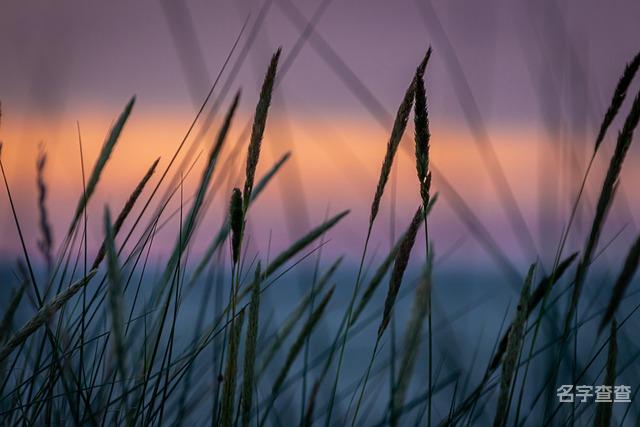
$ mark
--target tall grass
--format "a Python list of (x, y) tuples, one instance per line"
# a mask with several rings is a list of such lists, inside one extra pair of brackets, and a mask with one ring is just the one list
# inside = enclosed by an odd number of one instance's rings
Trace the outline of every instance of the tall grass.
[[(563, 254), (593, 160), (601, 150), (640, 65), (640, 54), (626, 66), (597, 134), (591, 158), (549, 270), (538, 260), (525, 272), (516, 306), (498, 307), (505, 314), (502, 326), (484, 333), (474, 351), (457, 324), (482, 302), (458, 309), (440, 294), (450, 291), (442, 264), (449, 256), (431, 239), (428, 226), (439, 226), (429, 215), (437, 201), (437, 191), (450, 192), (451, 186), (432, 177), (431, 134), (424, 74), (432, 49), (427, 50), (401, 100), (389, 137), (366, 220), (363, 250), (358, 260), (340, 256), (325, 263), (319, 255), (350, 211), (334, 213), (275, 254), (257, 252), (250, 243), (255, 234), (248, 224), (250, 218), (262, 227), (260, 210), (252, 204), (277, 179), (291, 153), (286, 153), (263, 173), (258, 162), (267, 137), (271, 100), (282, 76), (278, 71), (280, 49), (271, 58), (260, 91), (248, 140), (243, 185), (236, 187), (234, 163), (224, 149), (240, 106), (239, 93), (233, 98), (202, 160), (191, 165), (202, 170), (193, 196), (184, 200), (184, 182), (192, 169), (175, 168), (177, 157), (212, 95), (213, 87), (165, 170), (144, 202), (140, 201), (160, 162), (157, 158), (134, 188), (113, 222), (108, 205), (104, 210), (101, 244), (87, 265), (87, 214), (133, 109), (133, 97), (109, 130), (61, 241), (56, 246), (47, 208), (56, 200), (46, 181), (44, 151), (36, 162), (37, 211), (43, 268), (31, 257), (21, 215), (13, 196), (0, 145), (0, 169), (21, 252), (13, 276), (5, 280), (12, 296), (4, 301), (0, 325), (0, 425), (260, 425), (480, 425), (620, 425), (638, 414), (634, 404), (563, 405), (555, 400), (558, 382), (612, 386), (627, 383), (637, 390), (637, 352), (633, 343), (633, 320), (639, 308), (634, 280), (640, 261), (640, 238), (636, 237), (624, 260), (608, 260), (621, 270), (604, 278), (592, 296), (588, 272), (609, 246), (600, 244), (640, 116), (640, 95), (636, 96), (619, 132), (583, 247), (568, 257)], [(403, 136), (412, 125), (419, 205), (408, 226), (388, 252), (378, 257), (369, 253), (385, 191)], [(177, 224), (179, 233), (169, 251), (153, 268), (154, 241), (165, 224)], [(382, 352), (393, 315), (400, 337), (387, 361)], [(223, 222), (214, 230), (203, 221), (222, 194)], [(307, 290), (297, 299), (289, 289), (296, 279)], [(305, 262), (318, 253), (312, 279), (306, 274)], [(591, 346), (575, 343), (571, 353), (567, 337), (579, 335)], [(522, 268), (501, 253), (517, 277)], [(198, 254), (194, 242), (202, 237), (208, 245)], [(534, 287), (534, 271), (547, 272)], [(424, 221), (424, 245), (416, 237)], [(388, 283), (383, 301), (377, 290)], [(357, 268), (355, 282), (344, 279)], [(232, 149), (238, 154), (247, 140)], [(192, 318), (193, 300), (199, 309)]]

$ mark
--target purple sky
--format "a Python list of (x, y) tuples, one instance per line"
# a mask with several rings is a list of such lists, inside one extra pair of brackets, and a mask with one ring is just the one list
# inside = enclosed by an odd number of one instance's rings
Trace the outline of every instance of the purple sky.
[[(484, 120), (501, 122), (520, 121), (539, 123), (545, 120), (545, 104), (554, 103), (563, 119), (570, 117), (578, 124), (598, 116), (622, 66), (638, 49), (640, 5), (637, 1), (526, 1), (440, 2), (332, 1), (318, 20), (317, 30), (384, 106), (395, 105), (407, 78), (428, 44), (433, 44), (436, 53), (429, 74), (433, 114), (456, 120), (461, 119), (459, 102), (452, 89), (451, 46), (461, 66), (477, 103), (482, 106)], [(0, 93), (7, 114), (16, 109), (51, 116), (88, 107), (110, 110), (121, 105), (133, 93), (138, 94), (145, 108), (173, 110), (192, 108), (190, 89), (199, 101), (224, 59), (246, 16), (250, 14), (249, 28), (258, 17), (261, 1), (190, 1), (162, 8), (175, 2), (153, 0), (98, 2), (63, 1), (54, 2), (28, 0), (21, 2), (4, 2), (0, 9), (0, 55), (3, 64)], [(314, 112), (345, 111), (351, 114), (367, 114), (363, 107), (346, 88), (310, 43), (305, 45), (287, 77), (281, 93), (290, 107)], [(237, 80), (247, 91), (254, 89), (269, 54), (279, 45), (290, 52), (301, 31), (288, 19), (292, 12), (286, 1), (274, 0)], [(183, 48), (187, 60), (182, 63), (171, 34), (167, 13)], [(319, 2), (294, 2), (306, 17), (311, 17)]]
[[(252, 0), (171, 2), (166, 0), (92, 2), (27, 0), (0, 4), (0, 97), (5, 128), (21, 129), (28, 136), (34, 121), (43, 122), (49, 151), (69, 142), (76, 119), (83, 123), (99, 117), (104, 130), (133, 93), (139, 98), (134, 112), (157, 130), (167, 117), (175, 117), (184, 127), (206, 93), (247, 17), (247, 27), (230, 64), (235, 62), (248, 40), (255, 36), (230, 89), (243, 88), (241, 108), (245, 118), (251, 113), (268, 59), (277, 46), (282, 46), (284, 58), (293, 52), (306, 20), (311, 18), (321, 4), (326, 4), (312, 33), (276, 91), (273, 107), (280, 123), (307, 121), (332, 124), (322, 136), (340, 134), (340, 127), (349, 121), (375, 135), (375, 142), (377, 153), (383, 149), (385, 130), (421, 56), (430, 44), (434, 50), (427, 77), (431, 122), (443, 129), (464, 134), (470, 147), (485, 131), (492, 143), (508, 131), (526, 133), (531, 144), (559, 146), (562, 141), (589, 147), (623, 66), (640, 48), (640, 1), (430, 1), (313, 1), (277, 0), (267, 3)], [(468, 185), (474, 174), (488, 176), (476, 151), (463, 181), (451, 177), (465, 197), (474, 197), (480, 217), (511, 246), (515, 245), (495, 197)], [(545, 171), (553, 166), (540, 162), (527, 190), (545, 200), (555, 198), (545, 191), (556, 186), (557, 176)], [(559, 222), (547, 227), (544, 222), (556, 206), (551, 202), (526, 210), (525, 217), (537, 219), (538, 240), (544, 241), (544, 232), (557, 232)], [(6, 143), (20, 157), (30, 156), (39, 140), (25, 136)], [(462, 224), (445, 222), (453, 216), (445, 208), (442, 225), (448, 245), (466, 231)], [(352, 202), (360, 217), (366, 214), (368, 198), (375, 184), (369, 180)], [(283, 182), (293, 182), (310, 170), (295, 159)], [(10, 173), (14, 181), (34, 182), (16, 167)], [(552, 159), (569, 170), (573, 154)], [(515, 155), (500, 153), (506, 170), (519, 171), (507, 162)], [(279, 141), (279, 149), (306, 149), (287, 141)], [(636, 218), (633, 207), (627, 209), (621, 223)], [(0, 224), (5, 231), (13, 225), (4, 214)], [(374, 177), (379, 166), (377, 159), (366, 172)], [(295, 129), (277, 136), (294, 141)], [(517, 198), (526, 204), (530, 194), (519, 193)], [(509, 143), (524, 145), (524, 139), (513, 138)], [(264, 22), (251, 34), (264, 11)], [(218, 89), (229, 77), (228, 67)], [(629, 155), (637, 161), (637, 148)], [(293, 207), (299, 218), (300, 203)], [(564, 198), (574, 189), (564, 188)], [(322, 210), (330, 194), (321, 200)], [(31, 156), (23, 162), (32, 166)], [(3, 196), (0, 209), (7, 207)], [(99, 135), (92, 140), (98, 147)]]

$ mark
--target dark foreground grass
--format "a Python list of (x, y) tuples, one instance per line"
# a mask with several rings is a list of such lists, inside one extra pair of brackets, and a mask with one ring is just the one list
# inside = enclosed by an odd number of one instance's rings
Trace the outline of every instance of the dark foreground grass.
[[(184, 201), (183, 180), (193, 170), (174, 163), (203, 110), (204, 104), (145, 202), (138, 202), (161, 160), (155, 160), (113, 222), (106, 206), (103, 221), (104, 241), (88, 264), (86, 240), (87, 208), (133, 110), (135, 97), (127, 104), (106, 139), (80, 197), (61, 245), (55, 249), (47, 216), (46, 155), (42, 152), (37, 162), (38, 205), (41, 235), (39, 247), (47, 268), (37, 272), (24, 238), (0, 151), (0, 167), (22, 251), (0, 322), (0, 425), (243, 425), (495, 425), (621, 425), (639, 419), (635, 403), (560, 404), (555, 396), (559, 385), (630, 386), (633, 398), (640, 385), (637, 363), (640, 356), (629, 327), (639, 306), (626, 304), (637, 299), (632, 282), (640, 260), (640, 238), (636, 239), (624, 261), (614, 260), (618, 274), (599, 284), (599, 299), (582, 308), (589, 269), (604, 250), (599, 242), (640, 117), (640, 95), (636, 96), (623, 124), (600, 193), (583, 250), (566, 257), (562, 254), (594, 159), (620, 110), (640, 63), (638, 55), (624, 70), (606, 114), (550, 270), (535, 259), (525, 275), (516, 307), (506, 308), (504, 326), (483, 338), (496, 341), (488, 355), (464, 345), (453, 351), (445, 342), (456, 341), (452, 321), (436, 312), (438, 295), (448, 284), (433, 281), (438, 268), (427, 226), (429, 212), (436, 207), (437, 193), (432, 193), (429, 147), (439, 140), (430, 134), (425, 76), (432, 49), (427, 50), (399, 105), (374, 193), (357, 275), (351, 283), (338, 273), (342, 257), (321, 268), (320, 254), (332, 231), (348, 211), (329, 217), (278, 254), (249, 254), (247, 221), (255, 215), (251, 206), (289, 158), (288, 153), (261, 177), (256, 178), (272, 93), (278, 82), (279, 49), (274, 55), (266, 73), (251, 127), (243, 188), (224, 188), (233, 173), (231, 163), (220, 160), (234, 120), (239, 94), (232, 101), (211, 146), (194, 196)], [(392, 167), (412, 111), (420, 205), (406, 231), (378, 264), (367, 265), (368, 247)], [(267, 292), (307, 258), (316, 256), (316, 271), (292, 312), (281, 300), (269, 301)], [(155, 278), (149, 276), (148, 264), (157, 232), (170, 220), (180, 224), (174, 247)], [(219, 231), (200, 227), (216, 191), (230, 196)], [(199, 291), (196, 323), (180, 326), (188, 299)], [(411, 313), (406, 323), (392, 321), (399, 299), (413, 297)], [(373, 337), (366, 356), (352, 354), (352, 342), (364, 334)], [(201, 259), (189, 258), (195, 236), (211, 239)], [(411, 257), (420, 226), (424, 225), (425, 259)], [(398, 329), (403, 335), (399, 345), (393, 345), (389, 361), (381, 351)], [(340, 288), (350, 296), (342, 313), (335, 310)], [(388, 284), (384, 305), (373, 298), (385, 280)], [(407, 283), (411, 264), (418, 266), (417, 284)], [(356, 359), (365, 363), (357, 373), (343, 362)], [(180, 209), (170, 214), (166, 207), (179, 196)], [(593, 347), (576, 343), (582, 330)], [(162, 197), (157, 193), (163, 183), (167, 187)], [(18, 313), (28, 318), (19, 324)]]

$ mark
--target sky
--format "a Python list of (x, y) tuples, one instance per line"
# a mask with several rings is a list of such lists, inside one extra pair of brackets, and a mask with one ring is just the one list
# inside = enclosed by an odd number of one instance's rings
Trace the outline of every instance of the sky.
[[(282, 247), (331, 213), (352, 208), (349, 218), (338, 228), (330, 245), (334, 252), (359, 251), (392, 118), (417, 65), (429, 45), (433, 51), (426, 77), (432, 137), (432, 161), (437, 170), (433, 187), (442, 195), (430, 226), (439, 252), (460, 248), (471, 255), (464, 262), (486, 263), (492, 259), (476, 238), (456, 198), (458, 194), (493, 237), (517, 260), (529, 261), (537, 255), (549, 258), (569, 209), (601, 119), (620, 73), (638, 50), (640, 5), (637, 1), (412, 1), (184, 1), (153, 0), (98, 2), (27, 0), (0, 4), (0, 84), (2, 157), (29, 243), (37, 240), (35, 161), (40, 145), (46, 150), (50, 216), (59, 242), (82, 188), (77, 129), (82, 137), (87, 169), (92, 165), (109, 128), (130, 97), (136, 94), (136, 105), (91, 206), (90, 241), (101, 241), (101, 215), (105, 203), (116, 211), (156, 156), (164, 169), (240, 34), (239, 42), (213, 93), (223, 111), (236, 91), (243, 90), (239, 113), (231, 132), (233, 144), (251, 119), (268, 59), (279, 45), (284, 49), (280, 80), (275, 92), (259, 172), (264, 172), (285, 152), (293, 153), (283, 172), (256, 206), (256, 215), (250, 219), (255, 249), (265, 251), (266, 241)], [(409, 125), (374, 240), (382, 248), (407, 224), (418, 202)], [(624, 230), (619, 247), (626, 247), (637, 231), (640, 208), (631, 183), (639, 181), (640, 148), (632, 147), (623, 175), (622, 187), (605, 238)], [(579, 226), (585, 227), (620, 124), (620, 119), (613, 126), (589, 182), (584, 216), (579, 216)], [(0, 198), (0, 258), (16, 258), (18, 249), (15, 228), (5, 193)], [(203, 228), (215, 230), (220, 223), (231, 187), (243, 183), (236, 173), (221, 185)], [(504, 177), (529, 230), (513, 230), (498, 183)], [(219, 123), (218, 114), (201, 139), (188, 142), (206, 153)], [(202, 166), (202, 157), (185, 181), (185, 195), (197, 184)], [(529, 233), (534, 247), (521, 243)], [(166, 227), (174, 233), (177, 219)]]

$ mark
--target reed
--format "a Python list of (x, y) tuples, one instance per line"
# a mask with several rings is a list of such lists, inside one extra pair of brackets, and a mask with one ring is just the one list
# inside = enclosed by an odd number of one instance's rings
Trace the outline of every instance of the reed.
[(631, 109), (618, 136), (615, 150), (611, 158), (598, 200), (595, 214), (580, 262), (576, 270), (571, 298), (566, 314), (564, 326), (565, 335), (568, 333), (578, 302), (591, 259), (598, 242), (606, 217), (614, 198), (618, 184), (619, 177), (625, 158), (633, 140), (633, 135), (640, 119), (640, 91), (634, 99)]
[(415, 84), (415, 104), (414, 113), (415, 135), (415, 146), (416, 168), (418, 178), (420, 186), (420, 193), (425, 211), (429, 203), (430, 196), (431, 174), (429, 167), (429, 149), (430, 135), (426, 93), (424, 81), (420, 68), (418, 69), (414, 78)]
[(361, 390), (355, 409), (351, 425), (353, 427), (356, 423), (359, 411), (376, 354), (381, 338), (389, 323), (393, 309), (411, 253), (419, 227), (424, 217), (424, 211), (421, 206), (415, 213), (411, 223), (407, 232), (404, 236), (397, 253), (392, 271), (387, 294), (385, 299), (383, 313), (381, 322), (378, 328), (377, 336)]
[[(554, 405), (558, 375), (586, 385), (601, 376), (601, 356), (608, 349), (603, 386), (634, 381), (631, 369), (639, 357), (620, 334), (640, 308), (637, 303), (619, 324), (615, 320), (636, 292), (630, 292), (640, 259), (640, 235), (631, 245), (618, 273), (598, 289), (609, 297), (606, 308), (577, 321), (577, 305), (590, 267), (609, 246), (599, 242), (640, 117), (640, 92), (636, 97), (619, 134), (582, 251), (564, 258), (563, 252), (580, 194), (555, 254), (540, 253), (542, 260), (554, 255), (551, 271), (533, 287), (534, 263), (522, 283), (517, 311), (512, 319), (507, 308), (499, 330), (483, 333), (467, 367), (466, 345), (457, 348), (455, 326), (466, 320), (472, 306), (443, 307), (443, 315), (432, 322), (432, 308), (435, 256), (426, 225), (438, 195), (431, 194), (430, 123), (424, 74), (432, 49), (428, 50), (405, 92), (393, 122), (371, 206), (366, 206), (367, 235), (360, 260), (343, 259), (359, 272), (341, 311), (329, 310), (337, 287), (345, 284), (337, 270), (344, 257), (337, 256), (320, 271), (321, 248), (332, 246), (329, 235), (350, 211), (343, 211), (314, 227), (272, 256), (271, 237), (265, 254), (254, 252), (246, 219), (253, 202), (268, 188), (291, 155), (287, 152), (255, 183), (274, 87), (284, 75), (277, 50), (271, 60), (252, 119), (228, 158), (224, 150), (239, 103), (238, 91), (212, 140), (201, 141), (208, 133), (209, 118), (190, 150), (151, 217), (143, 215), (177, 157), (173, 157), (142, 210), (138, 205), (160, 161), (155, 160), (129, 196), (114, 223), (106, 208), (103, 219), (104, 237), (86, 276), (87, 229), (83, 234), (77, 224), (89, 222), (87, 204), (95, 194), (133, 107), (132, 98), (108, 134), (81, 198), (59, 251), (53, 257), (53, 233), (45, 212), (53, 200), (45, 178), (48, 165), (43, 150), (36, 160), (37, 197), (34, 213), (37, 239), (49, 271), (32, 267), (28, 249), (31, 243), (22, 230), (0, 153), (0, 165), (22, 251), (17, 267), (2, 277), (15, 292), (2, 307), (0, 322), (0, 424), (5, 425), (183, 425), (204, 420), (213, 425), (301, 425), (348, 423), (352, 425), (473, 425), (520, 426), (543, 421), (553, 426), (557, 412), (566, 418), (557, 424), (614, 424), (613, 404), (599, 404), (594, 407)], [(420, 205), (407, 228), (380, 259), (367, 255), (367, 245), (381, 242), (372, 233), (397, 152), (413, 110), (415, 169), (419, 185)], [(640, 53), (625, 68), (599, 130), (592, 156), (592, 162), (621, 108), (640, 67)], [(192, 196), (183, 200), (184, 167), (204, 141), (202, 172)], [(424, 220), (426, 249), (415, 290), (402, 284), (408, 279), (415, 240)], [(501, 267), (512, 265), (479, 221), (463, 221), (493, 257), (498, 252)], [(386, 332), (404, 297), (412, 311), (396, 318), (400, 341), (391, 335), (391, 359), (380, 360)], [(222, 188), (232, 189), (238, 172), (245, 185), (234, 189), (219, 209), (223, 222), (218, 229), (205, 229)], [(165, 259), (156, 246), (179, 213), (179, 232)], [(309, 288), (293, 301), (266, 293), (278, 287), (283, 293), (294, 280)], [(581, 347), (588, 352), (579, 357), (566, 351), (567, 331), (581, 332)], [(367, 366), (359, 366), (362, 343), (367, 334), (376, 336)], [(593, 319), (611, 330), (607, 339), (583, 333)], [(36, 279), (41, 274), (48, 278), (48, 289), (59, 289), (53, 299), (39, 295)], [(370, 306), (384, 280), (389, 283), (383, 306)], [(250, 128), (246, 164), (236, 172), (236, 153), (241, 153)], [(470, 388), (475, 365), (489, 361), (480, 381)], [(194, 299), (199, 307), (194, 329), (185, 334), (182, 323), (190, 324)], [(315, 253), (319, 255), (311, 281), (303, 264)], [(135, 211), (138, 216), (119, 247), (120, 233)], [(496, 337), (490, 353), (482, 353), (487, 336)], [(165, 211), (178, 193), (180, 207), (172, 213)], [(454, 190), (446, 185), (443, 194), (458, 204)], [(438, 266), (457, 249), (457, 244), (437, 259)], [(568, 295), (571, 303), (566, 313), (557, 310)], [(343, 356), (350, 362), (350, 372), (341, 372)], [(28, 321), (14, 332), (14, 324), (24, 315)], [(336, 374), (332, 384), (323, 384), (328, 374)], [(539, 378), (526, 382), (529, 369)], [(207, 246), (201, 255), (198, 245), (202, 239)], [(564, 280), (576, 263), (572, 278)], [(537, 345), (538, 330), (545, 331)], [(305, 34), (313, 41), (312, 27)], [(251, 37), (258, 37), (257, 23)]]
[[(396, 114), (391, 133), (388, 141), (385, 156), (381, 168), (378, 181), (370, 210), (369, 223), (369, 227), (371, 227), (378, 213), (380, 204), (386, 184), (388, 180), (396, 153), (402, 139), (409, 117), (412, 108), (415, 95), (415, 88), (416, 82), (415, 76), (406, 91)], [(418, 68), (416, 75), (422, 76), (425, 70), (431, 55), (431, 48), (429, 48)]]
[[(328, 414), (326, 418), (325, 427), (329, 427), (331, 422), (333, 409), (347, 341), (352, 323), (353, 308), (360, 289), (361, 279), (365, 260), (374, 222), (377, 215), (384, 190), (393, 164), (394, 158), (406, 127), (414, 96), (415, 88), (415, 78), (411, 82), (406, 91), (395, 118), (390, 137), (388, 141), (386, 151), (371, 207), (365, 242), (351, 298), (345, 315), (335, 339), (336, 345), (342, 333), (342, 340), (339, 344), (339, 356), (337, 364), (337, 368), (330, 400)], [(431, 54), (431, 49), (429, 47), (418, 69), (424, 72)], [(344, 334), (341, 330), (344, 325)]]
[[(426, 91), (423, 76), (420, 69), (418, 69), (415, 78), (415, 105), (414, 112), (416, 169), (419, 182), (425, 225), (425, 246), (428, 258), (429, 245), (429, 241), (427, 217), (427, 208), (429, 204), (431, 181), (431, 173), (429, 169), (429, 147), (430, 135)], [(433, 384), (433, 371), (432, 362), (433, 358), (432, 349), (432, 312), (429, 308), (428, 313), (428, 388), (429, 398), (427, 418), (427, 423), (429, 427), (431, 426), (432, 418), (432, 399), (431, 395)]]
[[(368, 304), (377, 289), (382, 282), (389, 269), (393, 263), (397, 255), (399, 248), (408, 232), (410, 232), (411, 226), (410, 224), (407, 229), (397, 241), (382, 262), (375, 271), (367, 286), (363, 292), (360, 301), (353, 314), (351, 322), (353, 326), (365, 308)], [(437, 200), (437, 194), (431, 198), (427, 211), (427, 216)]]
[(419, 208), (416, 212), (404, 237), (400, 245), (395, 259), (387, 293), (384, 304), (382, 319), (378, 328), (377, 339), (379, 340), (388, 326), (395, 303), (409, 260), (415, 241), (418, 230), (424, 216), (422, 208)]
[(278, 49), (272, 58), (261, 89), (259, 100), (256, 107), (250, 140), (248, 148), (243, 196), (243, 210), (246, 212), (250, 202), (254, 184), (255, 174), (260, 155), (261, 145), (265, 128), (274, 85), (276, 78), (277, 65), (281, 54), (281, 49)]

